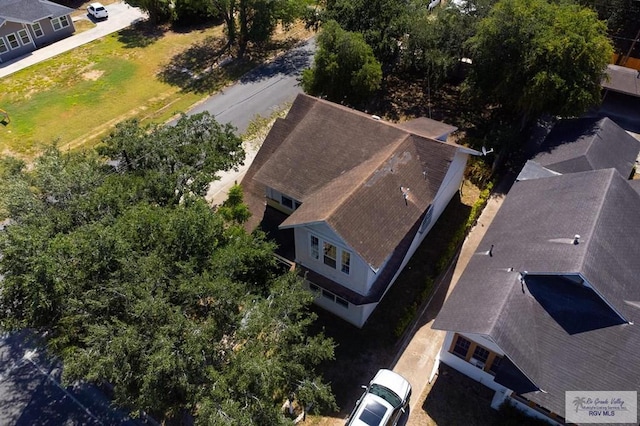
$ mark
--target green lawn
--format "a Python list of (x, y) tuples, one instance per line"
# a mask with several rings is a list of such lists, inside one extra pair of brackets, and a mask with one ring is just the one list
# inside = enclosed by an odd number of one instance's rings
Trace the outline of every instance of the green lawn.
[[(204, 96), (203, 91), (182, 91), (179, 86), (162, 82), (158, 77), (174, 57), (195, 46), (216, 44), (222, 33), (220, 26), (180, 33), (166, 32), (148, 35), (132, 29), (116, 33), (1, 79), (0, 107), (10, 114), (11, 122), (0, 127), (0, 151), (5, 154), (10, 153), (29, 158), (41, 149), (42, 145), (57, 140), (62, 147), (75, 148), (95, 144), (119, 121), (134, 116), (144, 120), (165, 121), (177, 112), (184, 111)], [(220, 80), (208, 83), (207, 90), (214, 91), (227, 81), (225, 75), (217, 74), (209, 77)]]

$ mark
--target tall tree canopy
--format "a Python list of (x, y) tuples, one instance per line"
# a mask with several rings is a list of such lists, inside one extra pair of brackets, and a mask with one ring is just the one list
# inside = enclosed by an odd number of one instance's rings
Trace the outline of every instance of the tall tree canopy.
[(138, 7), (149, 14), (149, 19), (152, 24), (163, 23), (172, 20), (172, 3), (168, 0), (127, 0), (127, 3), (134, 7)]
[[(377, 60), (387, 69), (391, 69), (397, 59), (399, 52), (399, 43), (407, 32), (408, 23), (411, 19), (411, 0), (327, 0), (323, 19), (327, 21), (334, 20), (345, 30), (362, 34), (367, 44), (372, 48)], [(422, 5), (422, 9), (426, 10), (426, 5)]]
[(483, 99), (501, 105), (504, 111), (512, 111), (519, 115), (523, 123), (543, 113), (567, 116), (578, 115), (600, 102), (600, 84), (612, 53), (611, 44), (606, 34), (606, 27), (592, 10), (564, 2), (555, 3), (544, 0), (501, 0), (495, 4), (488, 16), (481, 21), (475, 36), (470, 39), (470, 46), (473, 63), (471, 85), (476, 88)]
[(239, 47), (239, 57), (244, 53), (249, 42), (260, 43), (268, 40), (278, 24), (290, 25), (298, 18), (304, 16), (306, 9), (306, 0), (211, 0), (214, 8), (219, 15), (223, 17), (229, 45)]
[(373, 92), (379, 88), (382, 78), (381, 64), (375, 59), (371, 47), (366, 44), (361, 34), (345, 31), (334, 20), (323, 24), (322, 31), (318, 37), (318, 48), (315, 56), (313, 68), (304, 71), (302, 81), (305, 92), (318, 96), (323, 96), (330, 100), (340, 103), (344, 102), (355, 104), (367, 99)]
[(222, 213), (214, 212), (201, 197), (202, 183), (217, 171), (236, 166), (243, 158), (239, 139), (204, 115), (182, 119), (175, 128), (146, 128), (133, 121), (122, 124), (106, 139), (101, 152), (111, 154), (120, 164), (114, 169), (95, 153), (62, 153), (55, 147), (48, 148), (28, 170), (19, 161), (4, 159), (0, 204), (13, 223), (0, 234), (0, 272), (3, 276), (0, 294), (0, 321), (5, 331), (28, 327), (46, 333), (49, 349), (63, 359), (65, 380), (83, 379), (113, 384), (116, 403), (133, 410), (143, 410), (159, 418), (181, 420), (192, 416), (198, 424), (215, 425), (289, 424), (278, 408), (290, 392), (318, 408), (335, 406), (330, 388), (319, 379), (313, 368), (321, 361), (333, 358), (333, 343), (322, 335), (309, 335), (307, 329), (315, 317), (307, 310), (313, 296), (303, 289), (297, 276), (277, 270), (272, 245), (261, 233), (247, 234), (240, 224), (247, 218), (240, 188), (235, 188)]
[(609, 33), (613, 39), (616, 53), (620, 54), (618, 61), (623, 61), (627, 55), (640, 59), (640, 1), (636, 0), (577, 0), (580, 4), (590, 7), (597, 11), (598, 15), (601, 19), (606, 21)]

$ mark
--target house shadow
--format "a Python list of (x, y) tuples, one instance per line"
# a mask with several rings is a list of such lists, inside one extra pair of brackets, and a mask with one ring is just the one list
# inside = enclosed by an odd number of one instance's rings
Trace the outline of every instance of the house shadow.
[(436, 424), (441, 425), (489, 426), (500, 424), (498, 413), (490, 407), (494, 392), (490, 389), (446, 365), (441, 363), (439, 371), (423, 404), (419, 409), (423, 410)]
[[(361, 385), (367, 384), (380, 368), (389, 368), (402, 343), (410, 335), (401, 336), (404, 330), (398, 326), (411, 311), (420, 312), (420, 305), (429, 299), (430, 294), (425, 296), (425, 292), (433, 292), (435, 287), (429, 287), (429, 278), (435, 274), (437, 264), (451, 239), (452, 232), (464, 223), (469, 214), (471, 207), (463, 203), (458, 192), (450, 202), (447, 207), (394, 284), (387, 293), (362, 329), (356, 327), (314, 305), (311, 310), (319, 316), (314, 325), (314, 332), (322, 332), (336, 342), (335, 360), (321, 365), (318, 369), (326, 380), (331, 383), (338, 405), (341, 409), (337, 416), (344, 419), (348, 416), (362, 393)], [(445, 273), (442, 281), (430, 304), (426, 314), (418, 320), (428, 322), (439, 312), (451, 280)]]

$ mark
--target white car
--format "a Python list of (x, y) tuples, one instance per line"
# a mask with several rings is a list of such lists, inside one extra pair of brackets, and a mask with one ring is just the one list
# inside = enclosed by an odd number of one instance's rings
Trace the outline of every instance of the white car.
[(100, 3), (96, 2), (90, 4), (87, 9), (88, 14), (96, 19), (104, 19), (108, 18), (108, 13), (107, 9)]
[(391, 370), (381, 369), (377, 373), (368, 386), (363, 386), (365, 391), (358, 401), (346, 424), (348, 426), (395, 426), (403, 415), (407, 410), (411, 394), (411, 386), (405, 378)]

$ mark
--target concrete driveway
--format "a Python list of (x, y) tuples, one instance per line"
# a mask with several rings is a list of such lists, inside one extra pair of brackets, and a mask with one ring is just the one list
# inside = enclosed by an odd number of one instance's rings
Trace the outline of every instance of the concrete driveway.
[[(123, 2), (118, 2), (106, 6), (109, 13), (109, 18), (105, 20), (95, 22), (96, 26), (88, 30), (71, 36), (47, 46), (34, 51), (22, 57), (0, 64), (0, 78), (4, 77), (35, 64), (90, 42), (127, 27), (139, 21), (147, 18), (147, 15), (138, 8), (134, 8)], [(90, 20), (87, 14), (79, 20), (85, 19)], [(74, 22), (79, 21), (75, 17)]]

